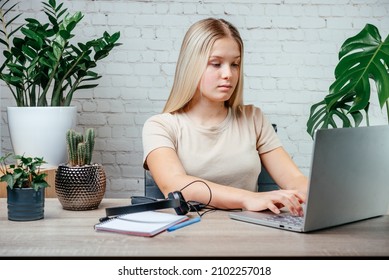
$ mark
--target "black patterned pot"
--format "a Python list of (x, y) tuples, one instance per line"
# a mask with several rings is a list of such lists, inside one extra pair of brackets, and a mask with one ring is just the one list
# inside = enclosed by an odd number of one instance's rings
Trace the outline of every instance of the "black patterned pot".
[(59, 200), (62, 205), (63, 209), (68, 210), (80, 211), (97, 209), (104, 196), (106, 188), (106, 177), (105, 172), (102, 166), (98, 164), (71, 167), (63, 164), (58, 166), (55, 178), (55, 190)]
[(44, 218), (44, 212), (45, 192), (44, 188), (40, 188), (37, 192), (32, 188), (12, 188), (7, 187), (7, 193), (8, 215), (8, 219), (14, 221), (30, 221), (42, 219)]

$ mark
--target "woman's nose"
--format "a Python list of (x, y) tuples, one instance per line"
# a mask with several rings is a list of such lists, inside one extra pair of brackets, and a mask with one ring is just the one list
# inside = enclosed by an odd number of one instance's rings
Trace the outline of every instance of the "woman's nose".
[(227, 79), (231, 78), (232, 74), (232, 71), (230, 66), (227, 65), (223, 67), (222, 70), (222, 78)]

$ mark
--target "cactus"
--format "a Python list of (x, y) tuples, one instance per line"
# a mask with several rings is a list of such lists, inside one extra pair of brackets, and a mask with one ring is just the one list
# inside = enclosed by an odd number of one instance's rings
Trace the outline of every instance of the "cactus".
[(91, 163), (94, 146), (95, 136), (95, 131), (91, 128), (86, 129), (85, 142), (84, 137), (81, 133), (78, 133), (71, 129), (67, 131), (66, 137), (69, 163), (70, 166), (76, 166), (76, 165), (80, 166), (92, 164)]
[(67, 131), (66, 136), (67, 147), (69, 162), (70, 165), (73, 166), (77, 165), (78, 161), (77, 148), (78, 143), (82, 142), (82, 135), (81, 135), (73, 130), (71, 129)]
[(85, 165), (86, 161), (85, 160), (87, 152), (86, 149), (86, 144), (83, 142), (82, 142), (78, 144), (77, 148), (78, 164), (80, 166), (81, 166)]
[(95, 133), (94, 129), (90, 128), (89, 127), (86, 131), (85, 141), (86, 147), (86, 153), (85, 160), (86, 164), (90, 164), (91, 163), (94, 146), (95, 140)]

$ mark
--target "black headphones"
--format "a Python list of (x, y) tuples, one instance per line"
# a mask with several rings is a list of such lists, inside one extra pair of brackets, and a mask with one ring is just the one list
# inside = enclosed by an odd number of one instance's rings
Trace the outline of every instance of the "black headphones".
[(153, 201), (153, 202), (140, 203), (133, 205), (116, 207), (106, 208), (106, 217), (100, 219), (100, 223), (112, 217), (119, 215), (140, 212), (156, 210), (170, 208), (174, 208), (175, 212), (179, 215), (185, 215), (189, 212), (190, 208), (189, 204), (185, 200), (181, 192), (177, 191), (168, 194), (168, 198), (166, 199)]

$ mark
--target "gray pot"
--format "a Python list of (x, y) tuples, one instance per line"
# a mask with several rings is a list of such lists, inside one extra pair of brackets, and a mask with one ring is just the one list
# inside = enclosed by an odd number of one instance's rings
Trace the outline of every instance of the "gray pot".
[(62, 205), (63, 209), (68, 210), (80, 211), (85, 210), (97, 209), (104, 196), (106, 188), (106, 177), (105, 172), (102, 166), (97, 164), (78, 167), (72, 167), (63, 164), (58, 166), (55, 178), (55, 190), (59, 200)]
[(44, 209), (45, 195), (45, 191), (42, 187), (37, 191), (31, 188), (15, 188), (11, 189), (7, 186), (7, 193), (8, 215), (8, 219), (14, 221), (30, 221), (42, 219), (44, 218)]

